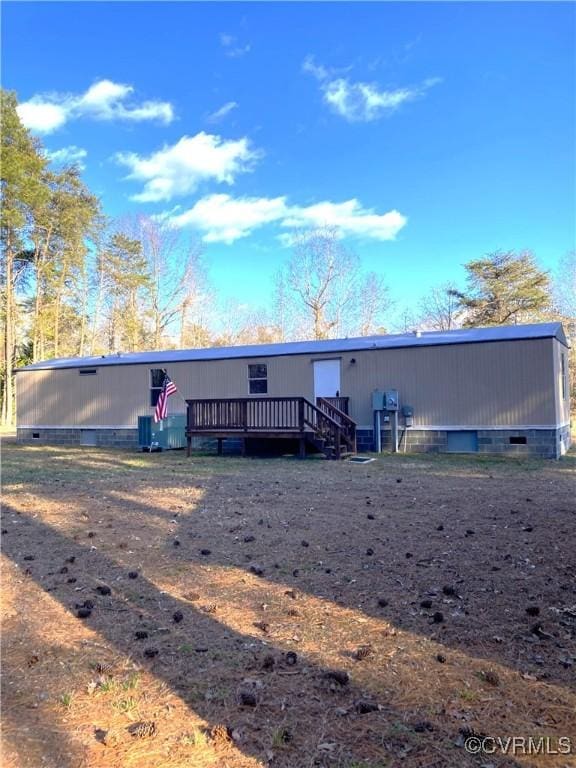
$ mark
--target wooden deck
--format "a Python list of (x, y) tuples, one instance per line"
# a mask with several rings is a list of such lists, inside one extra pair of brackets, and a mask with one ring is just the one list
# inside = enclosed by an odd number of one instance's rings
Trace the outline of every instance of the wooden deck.
[(203, 399), (187, 400), (187, 427), (186, 432), (188, 451), (190, 456), (192, 437), (204, 436), (218, 439), (218, 449), (222, 451), (222, 439), (241, 437), (245, 448), (245, 439), (295, 439), (299, 441), (299, 456), (306, 456), (306, 443), (313, 445), (330, 458), (341, 458), (343, 453), (356, 452), (356, 424), (327, 399), (319, 398), (316, 405), (302, 397), (251, 397), (247, 398)]

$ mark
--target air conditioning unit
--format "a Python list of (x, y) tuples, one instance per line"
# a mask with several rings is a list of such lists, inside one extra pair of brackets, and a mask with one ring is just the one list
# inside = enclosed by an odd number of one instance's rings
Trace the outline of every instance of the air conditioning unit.
[(168, 416), (163, 421), (158, 423), (154, 422), (153, 417), (148, 415), (138, 417), (138, 436), (139, 446), (142, 451), (158, 451), (183, 448), (186, 446), (186, 438), (185, 434), (186, 426), (186, 414), (174, 414)]

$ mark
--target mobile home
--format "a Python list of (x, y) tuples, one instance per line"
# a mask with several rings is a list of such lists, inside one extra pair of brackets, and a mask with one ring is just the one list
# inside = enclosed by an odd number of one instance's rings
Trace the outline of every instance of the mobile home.
[[(138, 447), (138, 416), (152, 415), (166, 371), (179, 390), (169, 400), (169, 413), (188, 412), (190, 437), (202, 435), (220, 440), (230, 437), (279, 436), (301, 428), (308, 434), (318, 426), (318, 407), (329, 417), (328, 424), (345, 417), (353, 425), (355, 445), (362, 451), (396, 448), (408, 451), (503, 453), (558, 458), (570, 445), (570, 416), (567, 339), (560, 323), (540, 324), (454, 330), (218, 348), (131, 353), (38, 362), (17, 371), (17, 437), (22, 442)], [(397, 400), (386, 402), (386, 393)]]

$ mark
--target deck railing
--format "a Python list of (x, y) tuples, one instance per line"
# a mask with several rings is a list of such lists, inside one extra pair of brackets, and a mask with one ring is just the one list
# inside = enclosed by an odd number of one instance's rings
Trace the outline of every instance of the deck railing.
[(293, 397), (256, 397), (248, 398), (204, 399), (188, 400), (188, 429), (192, 431), (230, 431), (279, 430), (300, 431), (304, 429), (303, 416), (300, 411), (303, 398)]
[(323, 399), (320, 405), (315, 405), (303, 397), (252, 397), (248, 398), (204, 399), (187, 400), (188, 414), (186, 435), (189, 439), (194, 435), (209, 434), (221, 436), (238, 434), (245, 437), (252, 435), (284, 436), (293, 434), (303, 439), (312, 436), (325, 448), (329, 447), (335, 458), (340, 458), (343, 441), (355, 451), (355, 424), (348, 416)]
[(327, 402), (336, 408), (341, 412), (347, 415), (349, 414), (349, 397), (339, 396), (332, 397), (327, 397), (317, 398), (317, 404), (319, 399)]

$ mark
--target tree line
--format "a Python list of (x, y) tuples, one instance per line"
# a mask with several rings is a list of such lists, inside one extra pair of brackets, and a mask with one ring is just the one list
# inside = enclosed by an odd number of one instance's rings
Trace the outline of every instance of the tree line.
[(111, 221), (104, 216), (99, 199), (87, 188), (76, 165), (52, 169), (40, 142), (25, 129), (18, 118), (16, 95), (1, 91), (1, 136), (0, 289), (2, 294), (0, 380), (2, 425), (14, 422), (14, 367), (45, 359), (96, 355), (143, 350), (215, 346), (368, 335), (393, 330), (433, 329), (446, 330), (462, 326), (507, 324), (557, 318), (565, 321), (574, 341), (576, 322), (576, 255), (565, 256), (556, 281), (539, 268), (531, 252), (497, 252), (466, 264), (467, 284), (463, 289), (451, 283), (437, 287), (401, 316), (398, 328), (390, 324), (392, 301), (382, 275), (364, 272), (358, 256), (344, 247), (336, 228), (328, 227), (292, 233), (292, 255), (275, 277), (272, 307), (268, 310), (220, 299), (209, 281), (202, 242), (170, 228), (158, 218), (139, 216)]

